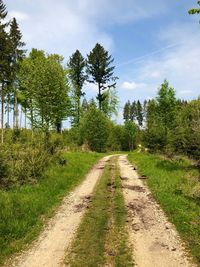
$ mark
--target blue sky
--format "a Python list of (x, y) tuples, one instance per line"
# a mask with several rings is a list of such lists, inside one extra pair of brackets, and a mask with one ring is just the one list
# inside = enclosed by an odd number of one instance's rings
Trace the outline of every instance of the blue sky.
[[(191, 99), (197, 98), (200, 94), (200, 25), (198, 16), (189, 16), (187, 12), (189, 8), (196, 6), (196, 0), (157, 0), (151, 1), (139, 0), (39, 0), (7, 0), (6, 3), (10, 18), (15, 16), (19, 23), (27, 49), (35, 48), (42, 49), (50, 53), (58, 53), (64, 56), (67, 62), (68, 57), (78, 48), (85, 55), (92, 49), (97, 42), (101, 42), (115, 58), (116, 74), (119, 78), (117, 88), (120, 99), (121, 108), (127, 100), (139, 100), (149, 99), (155, 96), (159, 86), (165, 78), (169, 80), (170, 85), (176, 89), (178, 98)], [(84, 87), (88, 97), (96, 96), (96, 87), (89, 85)]]

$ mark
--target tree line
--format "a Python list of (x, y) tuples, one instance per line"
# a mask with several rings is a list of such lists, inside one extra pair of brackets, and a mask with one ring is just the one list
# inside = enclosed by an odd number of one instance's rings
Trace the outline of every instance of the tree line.
[[(177, 99), (174, 88), (170, 87), (166, 79), (159, 88), (156, 98), (147, 101), (146, 99), (142, 105), (138, 101), (131, 104), (129, 100), (124, 107), (124, 121), (130, 121), (140, 127), (140, 142), (152, 152), (163, 152), (171, 155), (174, 153), (178, 153), (185, 154), (199, 160), (200, 154), (199, 148), (200, 146), (200, 98), (190, 101), (186, 101)], [(138, 120), (139, 116), (142, 118)]]

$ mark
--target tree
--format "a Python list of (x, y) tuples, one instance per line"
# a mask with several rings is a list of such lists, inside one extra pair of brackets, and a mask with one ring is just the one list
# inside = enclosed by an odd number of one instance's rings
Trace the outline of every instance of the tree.
[(181, 153), (183, 153), (196, 159), (200, 159), (200, 149), (199, 151), (200, 143), (200, 99), (195, 100), (188, 102), (190, 103), (184, 104), (183, 103), (176, 116), (176, 126), (173, 137), (173, 146), (176, 152)]
[(171, 130), (174, 125), (176, 108), (177, 106), (177, 102), (175, 94), (175, 90), (173, 88), (169, 87), (169, 82), (168, 84), (167, 80), (164, 80), (163, 84), (161, 84), (161, 86), (158, 92), (158, 95), (156, 99), (158, 104), (158, 109), (159, 115), (165, 127), (166, 135), (169, 128)]
[(82, 88), (85, 82), (87, 77), (85, 73), (85, 68), (86, 64), (85, 60), (81, 54), (79, 50), (75, 50), (77, 51), (70, 57), (68, 65), (69, 71), (68, 75), (72, 85), (73, 90), (72, 91), (72, 97), (75, 103), (74, 102), (72, 113), (73, 120), (73, 124), (78, 126), (79, 125), (80, 117), (80, 105), (81, 97), (86, 93), (82, 92)]
[(136, 146), (137, 129), (137, 127), (134, 122), (130, 121), (125, 121), (125, 134), (126, 140), (128, 144), (129, 148), (130, 151), (134, 149)]
[(138, 124), (141, 128), (143, 125), (143, 109), (141, 104), (139, 100), (138, 99), (136, 106), (136, 111), (137, 109), (136, 114), (136, 115), (138, 123)]
[(48, 137), (50, 127), (56, 126), (60, 131), (60, 126), (62, 121), (69, 113), (68, 109), (69, 105), (68, 98), (68, 85), (66, 77), (66, 72), (62, 66), (62, 62), (63, 58), (58, 55), (50, 55), (46, 56), (44, 52), (33, 49), (30, 54), (28, 58), (23, 61), (20, 73), (20, 84), (23, 89), (27, 99), (28, 105), (30, 111), (32, 128), (40, 128), (46, 135), (46, 142)]
[(130, 113), (131, 105), (129, 99), (127, 103), (125, 103), (125, 104), (123, 112), (123, 117), (125, 121), (128, 121), (130, 118)]
[(165, 130), (163, 124), (159, 115), (158, 108), (158, 104), (154, 98), (153, 100), (149, 100), (147, 106), (147, 107), (146, 128), (144, 134), (143, 140), (145, 145), (150, 149), (150, 151), (154, 152), (160, 150), (158, 151), (163, 151), (163, 150), (166, 145), (166, 139)]
[(130, 119), (133, 123), (136, 119), (137, 117), (137, 104), (135, 100), (134, 103), (133, 101), (130, 107)]
[(95, 105), (92, 104), (81, 121), (81, 134), (85, 143), (87, 144), (92, 151), (102, 152), (106, 151), (108, 138), (109, 136), (109, 121), (105, 114), (98, 109), (97, 109)]
[(89, 104), (88, 103), (86, 98), (84, 98), (82, 102), (81, 110), (82, 114), (83, 115), (88, 109)]
[(99, 108), (101, 111), (102, 107), (102, 102), (106, 99), (106, 95), (102, 92), (106, 89), (111, 88), (115, 88), (116, 84), (116, 79), (118, 78), (114, 76), (114, 71), (115, 67), (110, 65), (112, 64), (114, 60), (111, 55), (108, 54), (108, 51), (105, 50), (103, 46), (97, 43), (96, 45), (87, 57), (87, 74), (89, 75), (88, 82), (95, 84), (97, 84), (98, 88), (98, 92), (97, 99), (99, 103)]
[(14, 115), (13, 126), (14, 128), (18, 128), (18, 122), (19, 124), (18, 118), (19, 114), (18, 107), (18, 102), (19, 88), (17, 78), (17, 73), (19, 72), (20, 62), (24, 58), (25, 54), (25, 50), (22, 49), (25, 44), (25, 43), (21, 41), (22, 39), (22, 35), (19, 29), (18, 23), (17, 22), (15, 18), (14, 17), (10, 24), (10, 31), (9, 35), (11, 46), (11, 55), (12, 53), (11, 60), (11, 67), (12, 83), (14, 99)]
[[(195, 14), (200, 14), (200, 8), (193, 8), (189, 10), (188, 13), (192, 15)], [(198, 3), (197, 4), (200, 6), (200, 0), (196, 2)]]

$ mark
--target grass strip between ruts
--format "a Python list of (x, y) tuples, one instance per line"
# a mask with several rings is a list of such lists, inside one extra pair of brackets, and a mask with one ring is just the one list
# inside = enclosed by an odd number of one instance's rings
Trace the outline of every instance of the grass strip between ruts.
[(77, 232), (74, 242), (66, 258), (66, 262), (72, 267), (78, 267), (85, 266), (89, 267), (100, 266), (111, 263), (116, 267), (129, 266), (133, 266), (133, 263), (129, 249), (127, 245), (127, 235), (125, 227), (126, 216), (126, 212), (122, 193), (121, 184), (116, 158), (112, 158), (106, 167), (102, 176), (96, 186), (89, 208), (85, 214)]

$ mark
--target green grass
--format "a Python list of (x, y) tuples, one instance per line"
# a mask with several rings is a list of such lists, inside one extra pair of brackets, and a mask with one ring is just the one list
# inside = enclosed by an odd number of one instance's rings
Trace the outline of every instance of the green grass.
[(191, 165), (190, 161), (185, 159), (181, 160), (175, 160), (173, 161), (165, 159), (163, 157), (156, 155), (144, 154), (136, 152), (129, 154), (129, 160), (137, 165), (140, 174), (148, 176), (147, 183), (155, 198), (160, 204), (170, 220), (176, 227), (180, 235), (185, 242), (190, 252), (194, 257), (197, 262), (198, 266), (200, 266), (200, 198), (192, 196), (192, 192), (194, 188), (195, 184), (199, 183), (198, 178), (199, 173), (195, 167)]
[(114, 266), (118, 267), (127, 266), (133, 266), (131, 264), (132, 260), (131, 255), (127, 246), (127, 235), (124, 227), (126, 218), (126, 214), (123, 197), (121, 190), (121, 183), (116, 165), (116, 159), (108, 164), (105, 169), (103, 175), (96, 186), (93, 198), (88, 210), (85, 215), (79, 228), (74, 242), (66, 260), (70, 265), (72, 267), (77, 267), (88, 266), (86, 267), (102, 266), (106, 263), (114, 263)]
[(127, 247), (128, 241), (128, 234), (126, 230), (125, 225), (127, 218), (127, 211), (125, 208), (124, 197), (123, 197), (121, 180), (120, 177), (119, 167), (117, 166), (116, 170), (114, 172), (114, 178), (115, 176), (114, 183), (116, 188), (115, 189), (114, 194), (113, 213), (114, 223), (113, 228), (111, 232), (109, 240), (110, 244), (111, 245), (115, 255), (114, 260), (114, 266), (119, 267), (125, 267), (123, 266), (129, 267), (134, 266), (131, 252), (128, 246)]
[(83, 180), (86, 174), (92, 166), (103, 155), (95, 153), (65, 153), (64, 156), (66, 158), (67, 162), (66, 166), (61, 166), (55, 165), (50, 167), (46, 172), (43, 179), (41, 179), (36, 185), (29, 185), (7, 191), (0, 191), (0, 266), (7, 257), (20, 250), (25, 247), (25, 245), (31, 242), (39, 233), (47, 218), (53, 215), (54, 212), (64, 197), (68, 193)]

